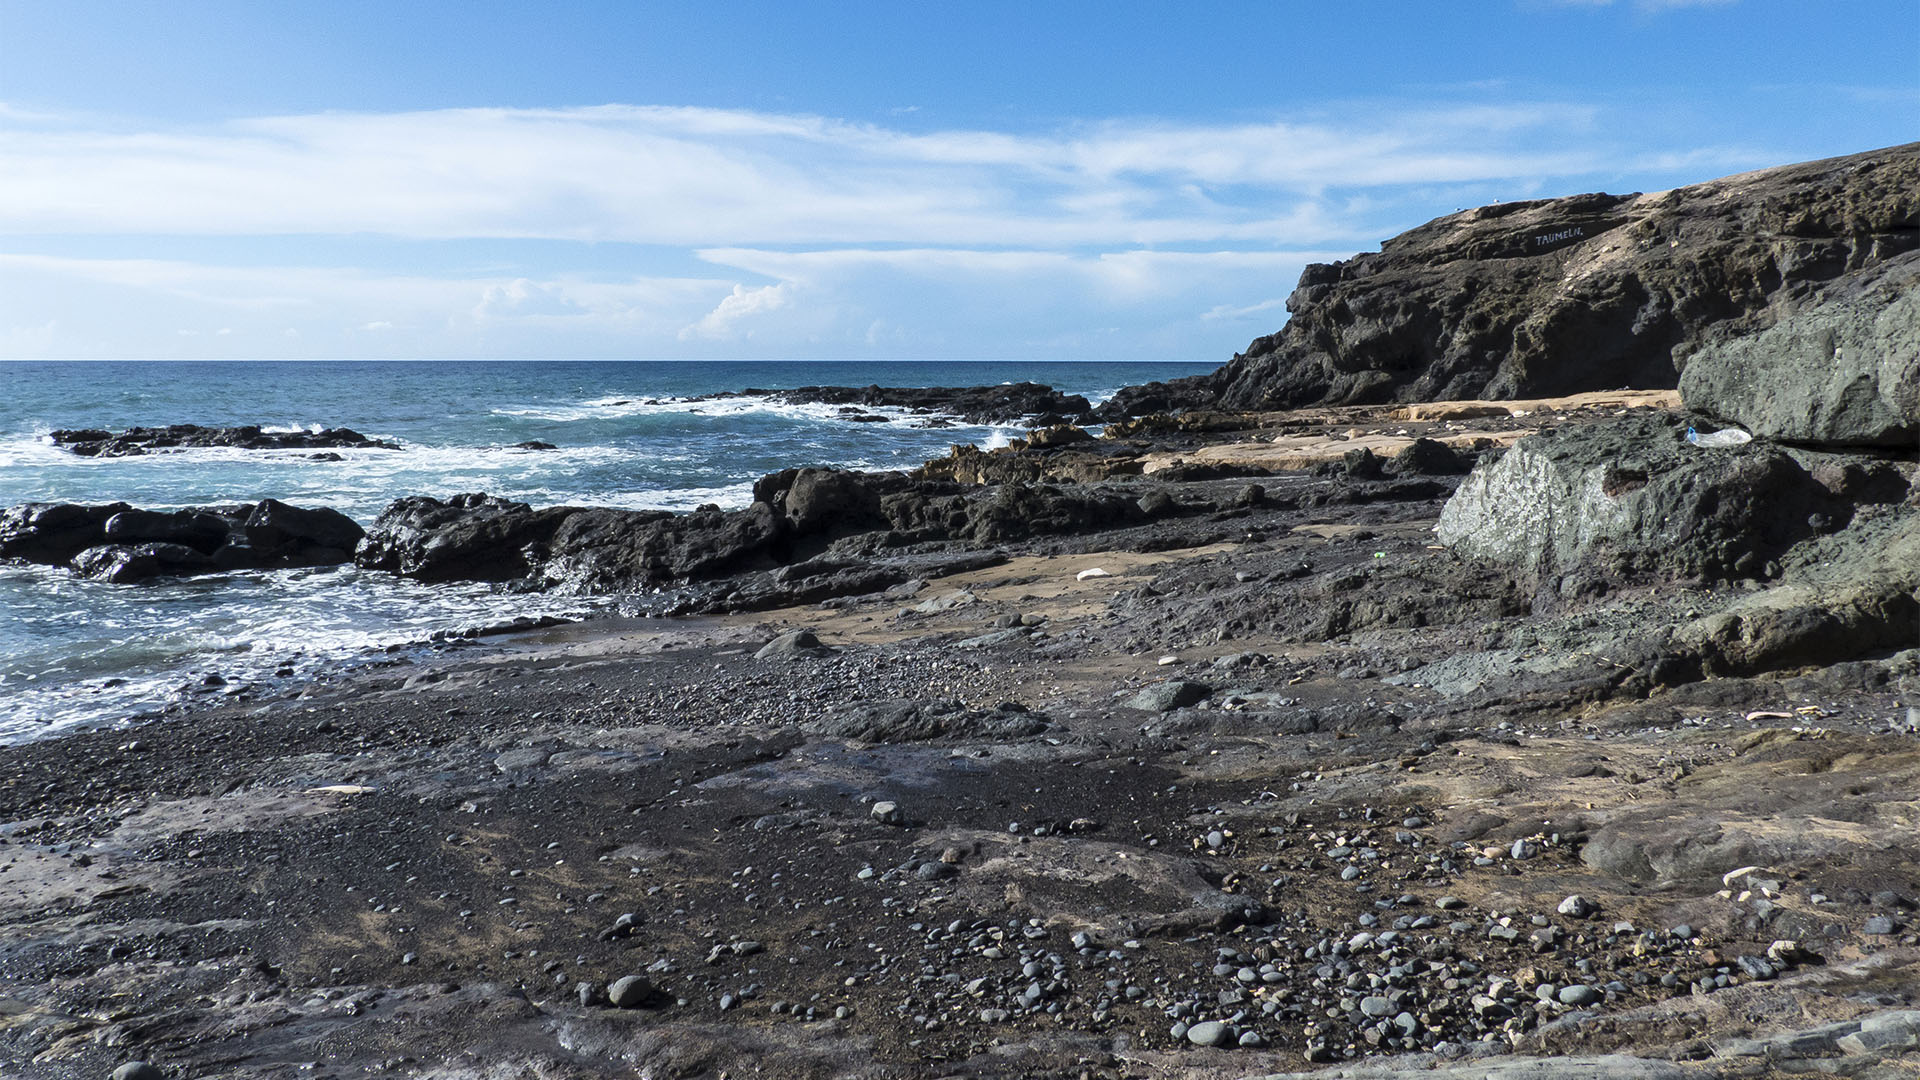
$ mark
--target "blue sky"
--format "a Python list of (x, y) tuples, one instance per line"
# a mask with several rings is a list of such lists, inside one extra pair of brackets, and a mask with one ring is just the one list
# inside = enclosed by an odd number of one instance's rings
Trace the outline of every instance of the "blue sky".
[(1483, 3), (437, 3), (130, 3), (0, 0), (0, 357), (445, 357), (1221, 359), (1284, 321), (1283, 301), (1304, 263), (1343, 257), (1439, 214), (1484, 202), (1602, 190), (1654, 190), (1765, 166), (1920, 139), (1920, 6), (1911, 0), (1811, 4), (1741, 0), (1505, 0)]

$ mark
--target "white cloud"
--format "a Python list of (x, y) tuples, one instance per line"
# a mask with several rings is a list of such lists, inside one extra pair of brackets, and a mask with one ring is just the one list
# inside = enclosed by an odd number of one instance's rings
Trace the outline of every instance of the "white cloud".
[[(193, 129), (143, 130), (121, 121), (0, 111), (0, 235), (27, 236), (43, 252), (123, 250), (246, 250), (249, 264), (0, 253), (0, 356), (955, 357), (1218, 358), (1280, 323), (1283, 296), (1305, 262), (1338, 259), (1452, 206), (1595, 186), (1621, 169), (1723, 171), (1769, 163), (1765, 153), (1620, 135), (1621, 125), (1591, 106), (1544, 102), (1433, 107), (1373, 103), (1242, 124), (1108, 119), (1038, 131), (920, 130), (760, 111), (616, 105), (558, 109), (477, 109), (253, 118)], [(422, 265), (462, 261), (462, 271), (394, 273), (312, 265), (310, 251), (429, 252)], [(670, 271), (621, 273), (623, 261)]]
[(1236, 306), (1218, 305), (1209, 309), (1200, 316), (1204, 321), (1235, 321), (1284, 309), (1285, 297), (1264, 299), (1254, 304)]
[(1216, 125), (1118, 120), (1039, 134), (962, 130), (917, 134), (817, 117), (712, 109), (618, 106), (564, 109), (467, 109), (388, 114), (323, 114), (241, 120), (206, 131), (124, 131), (25, 125), (0, 112), (0, 231), (22, 234), (92, 233), (275, 235), (375, 233), (409, 237), (551, 238), (677, 245), (772, 244), (1113, 245), (1245, 241), (1307, 243), (1334, 235), (1316, 198), (1327, 189), (1489, 181), (1581, 174), (1609, 167), (1609, 148), (1595, 139), (1596, 110), (1576, 105), (1525, 104), (1374, 111), (1353, 120)]
[(743, 333), (751, 337), (751, 330), (742, 330), (739, 324), (750, 320), (757, 315), (778, 310), (789, 305), (793, 282), (784, 282), (778, 285), (750, 288), (738, 285), (699, 321), (680, 330), (677, 336), (682, 341), (695, 338), (716, 339), (731, 339)]
[[(734, 282), (712, 278), (645, 277), (616, 280), (441, 277), (298, 267), (227, 267), (166, 260), (124, 260), (0, 254), (0, 355), (31, 357), (112, 356), (408, 355), (437, 356), (553, 355), (556, 350), (623, 356), (633, 345), (671, 338), (673, 332), (712, 307)], [(556, 340), (554, 326), (565, 326), (573, 336)]]

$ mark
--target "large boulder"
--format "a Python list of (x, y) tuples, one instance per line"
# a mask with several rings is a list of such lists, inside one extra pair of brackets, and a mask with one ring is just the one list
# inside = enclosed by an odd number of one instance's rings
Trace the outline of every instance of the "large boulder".
[(1920, 142), (1845, 157), (1762, 170), (1663, 192), (1627, 196), (1595, 194), (1484, 206), (1440, 218), (1384, 242), (1379, 252), (1307, 267), (1286, 304), (1291, 320), (1212, 374), (1124, 389), (1099, 410), (1105, 419), (1193, 408), (1272, 409), (1314, 405), (1550, 396), (1622, 387), (1671, 389), (1677, 382), (1676, 354), (1696, 344), (1707, 328), (1779, 305), (1794, 305), (1827, 283), (1920, 247)]
[(1693, 446), (1686, 439), (1687, 417), (1653, 412), (1543, 433), (1521, 440), (1494, 464), (1475, 469), (1445, 506), (1436, 531), (1441, 542), (1463, 556), (1499, 564), (1541, 581), (1584, 568), (1610, 575), (1652, 574), (1717, 579), (1763, 576), (1770, 559), (1820, 527), (1837, 523), (1846, 510), (1787, 453), (1761, 441), (1726, 448)]
[(49, 565), (64, 565), (82, 551), (105, 542), (105, 527), (108, 521), (135, 508), (125, 503), (94, 505), (54, 503), (30, 503), (11, 507), (0, 513), (0, 558)]
[(427, 581), (477, 580), (506, 581), (528, 577), (547, 558), (547, 546), (563, 522), (580, 509), (572, 507), (533, 508), (528, 504), (481, 494), (461, 494), (444, 501), (426, 496), (405, 497), (389, 504), (360, 543), (353, 559), (361, 567), (388, 571)]
[(341, 512), (328, 508), (300, 508), (267, 498), (254, 506), (245, 519), (244, 530), (251, 546), (264, 549), (279, 548), (289, 545), (310, 545), (352, 553), (366, 533), (358, 524)]
[(71, 563), (72, 569), (82, 576), (118, 584), (128, 584), (162, 576), (184, 576), (216, 569), (213, 558), (191, 547), (172, 543), (143, 543), (139, 544), (110, 544), (88, 548), (74, 557)]
[(669, 583), (706, 580), (751, 570), (768, 569), (783, 562), (787, 532), (785, 520), (768, 503), (756, 502), (739, 511), (703, 510), (681, 515), (658, 512), (605, 509), (580, 510), (569, 515), (554, 532), (540, 577), (546, 584), (575, 592), (641, 591)]
[(305, 509), (266, 499), (260, 503), (213, 506), (173, 511), (151, 511), (119, 503), (105, 505), (27, 504), (0, 511), (0, 558), (67, 567), (82, 575), (121, 584), (156, 577), (238, 570), (331, 565), (348, 562), (361, 533), (359, 525), (331, 508)]
[(1679, 385), (1686, 407), (1740, 424), (1758, 435), (1809, 444), (1914, 448), (1920, 445), (1920, 252), (1914, 252), (1843, 278), (1797, 309), (1780, 315), (1763, 328), (1728, 334), (1685, 357)]
[(1832, 663), (1920, 644), (1920, 506), (1864, 508), (1851, 528), (1820, 538), (1796, 553), (1776, 586), (1741, 596), (1723, 609), (1679, 627), (1674, 641), (1695, 659), (1705, 675), (1733, 675)]
[(889, 527), (880, 507), (881, 493), (902, 486), (902, 478), (892, 474), (868, 473), (822, 468), (797, 468), (766, 475), (754, 485), (754, 499), (779, 509), (795, 535), (830, 534), (837, 535)]
[[(211, 554), (227, 542), (233, 530), (232, 518), (202, 510), (162, 512), (129, 508), (115, 514), (104, 522), (100, 533), (107, 541), (118, 544), (136, 544), (144, 542), (166, 543), (183, 545), (205, 554)], [(348, 542), (346, 549), (351, 550), (352, 544)], [(354, 529), (357, 538), (357, 524)]]

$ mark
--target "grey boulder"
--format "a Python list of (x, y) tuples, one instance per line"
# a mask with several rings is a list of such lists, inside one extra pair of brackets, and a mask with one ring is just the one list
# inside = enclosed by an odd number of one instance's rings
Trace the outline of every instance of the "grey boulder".
[(1838, 280), (1809, 302), (1760, 329), (1719, 337), (1685, 359), (1678, 386), (1688, 408), (1736, 422), (1758, 436), (1806, 444), (1911, 448), (1920, 442), (1920, 252), (1913, 252)]
[(1786, 452), (1760, 441), (1724, 448), (1703, 448), (1687, 443), (1688, 417), (1653, 412), (1544, 433), (1523, 439), (1493, 464), (1475, 469), (1444, 507), (1436, 532), (1440, 542), (1462, 556), (1498, 564), (1543, 580), (1585, 567), (1622, 576), (1639, 573), (1718, 579), (1759, 577), (1778, 552), (1813, 533), (1813, 515), (1833, 511), (1831, 495)]
[(1199, 703), (1211, 696), (1212, 690), (1204, 684), (1187, 680), (1176, 679), (1160, 683), (1144, 688), (1127, 700), (1127, 707), (1156, 712), (1165, 712)]

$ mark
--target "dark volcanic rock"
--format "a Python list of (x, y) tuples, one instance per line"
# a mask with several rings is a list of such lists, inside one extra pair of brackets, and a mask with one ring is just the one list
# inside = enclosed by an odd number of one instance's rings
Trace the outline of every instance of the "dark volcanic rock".
[(137, 509), (121, 503), (98, 506), (63, 504), (26, 504), (0, 513), (0, 557), (50, 565), (67, 565), (83, 575), (122, 584), (149, 578), (231, 570), (331, 565), (348, 561), (363, 532), (354, 521), (331, 509), (304, 509), (271, 500), (256, 503), (162, 512)]
[(191, 448), (225, 447), (255, 450), (334, 448), (377, 449), (400, 450), (398, 443), (370, 438), (348, 428), (334, 428), (313, 432), (266, 432), (258, 426), (217, 427), (184, 424), (161, 427), (134, 427), (118, 434), (99, 429), (68, 429), (51, 431), (49, 438), (56, 444), (80, 456), (117, 457)]
[(245, 520), (244, 529), (249, 544), (256, 548), (277, 548), (289, 544), (300, 544), (336, 549), (351, 553), (365, 534), (359, 525), (345, 515), (330, 508), (302, 509), (267, 498), (252, 508)]
[(1492, 205), (1439, 218), (1383, 243), (1381, 251), (1306, 269), (1287, 304), (1291, 321), (1213, 374), (1127, 388), (1099, 410), (1108, 419), (1186, 408), (1274, 409), (1308, 405), (1544, 396), (1621, 387), (1670, 388), (1677, 384), (1676, 360), (1711, 326), (1773, 307), (1797, 304), (1828, 282), (1920, 247), (1920, 143), (1754, 172), (1660, 193), (1623, 196), (1596, 194)]
[(997, 741), (1029, 737), (1049, 728), (1047, 719), (1013, 703), (1005, 703), (992, 710), (968, 708), (956, 700), (912, 701), (903, 700), (855, 704), (835, 711), (828, 716), (805, 726), (814, 733), (877, 744), (922, 741), (944, 738), (987, 739)]
[(0, 558), (50, 565), (64, 564), (85, 549), (106, 542), (105, 525), (109, 520), (124, 512), (134, 512), (134, 508), (124, 503), (97, 505), (31, 503), (12, 507), (0, 514)]
[(880, 508), (882, 490), (897, 490), (903, 485), (886, 474), (868, 474), (829, 469), (804, 468), (785, 470), (765, 476), (754, 484), (754, 500), (780, 508), (795, 534), (833, 533), (840, 534), (886, 527), (890, 524)]
[(1759, 435), (1801, 443), (1912, 448), (1920, 444), (1920, 252), (1914, 252), (1840, 279), (1800, 308), (1780, 314), (1763, 328), (1725, 334), (1686, 357), (1679, 387), (1688, 408), (1733, 421)]
[[(1085, 417), (1091, 413), (1090, 403), (1081, 395), (1066, 395), (1046, 385), (1025, 382), (1016, 384), (967, 387), (864, 387), (812, 386), (783, 390), (752, 389), (709, 395), (695, 400), (760, 397), (791, 404), (820, 404), (902, 408), (918, 413), (951, 416), (975, 424), (1014, 424), (1031, 417), (1045, 416), (1053, 419)], [(870, 418), (853, 413), (850, 418), (864, 421)]]
[(1682, 628), (1676, 637), (1708, 675), (1742, 674), (1839, 661), (1913, 646), (1920, 638), (1920, 506), (1862, 510), (1861, 519), (1843, 531), (1818, 538), (1793, 555), (1779, 586), (1748, 594), (1722, 610)]
[[(205, 511), (160, 512), (127, 508), (113, 515), (104, 522), (100, 534), (111, 543), (157, 542), (184, 545), (204, 554), (211, 554), (228, 541), (232, 527), (230, 519)], [(345, 545), (349, 550), (361, 531), (348, 519), (346, 523), (353, 533), (353, 539)], [(318, 513), (312, 510), (299, 513)]]
[(1642, 572), (1715, 578), (1758, 577), (1774, 556), (1814, 532), (1811, 515), (1841, 513), (1826, 490), (1788, 454), (1761, 441), (1728, 448), (1700, 448), (1685, 442), (1687, 419), (1670, 414), (1636, 415), (1532, 436), (1517, 443), (1497, 463), (1475, 470), (1447, 503), (1436, 531), (1440, 541), (1462, 555), (1497, 563), (1540, 580), (1588, 566), (1619, 575)]
[(527, 504), (480, 494), (461, 494), (444, 501), (425, 496), (404, 497), (387, 506), (353, 556), (358, 565), (431, 581), (471, 580), (502, 581), (524, 578), (546, 559), (547, 546), (564, 520), (580, 510), (573, 507), (532, 508)]
[(604, 509), (577, 510), (566, 516), (552, 535), (547, 561), (539, 573), (547, 583), (576, 592), (621, 591), (679, 581), (711, 579), (777, 565), (782, 559), (787, 531), (785, 520), (768, 504), (757, 502), (742, 511), (703, 510), (679, 516), (661, 512)]
[(75, 556), (71, 563), (72, 568), (83, 576), (119, 584), (131, 583), (161, 576), (183, 576), (215, 569), (214, 559), (190, 547), (169, 543), (146, 543), (142, 544), (111, 544), (88, 548)]

